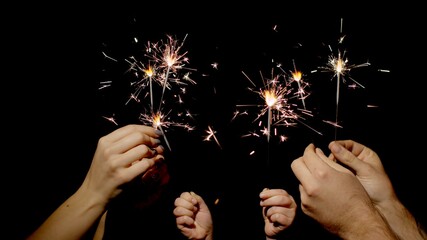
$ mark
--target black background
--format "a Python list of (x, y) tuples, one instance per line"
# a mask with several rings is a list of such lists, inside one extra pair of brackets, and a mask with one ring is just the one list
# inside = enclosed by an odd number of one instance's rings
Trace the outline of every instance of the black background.
[[(426, 224), (425, 204), (424, 144), (424, 68), (425, 44), (422, 38), (424, 28), (421, 23), (420, 6), (408, 3), (404, 6), (387, 5), (374, 7), (368, 4), (356, 2), (348, 5), (287, 3), (281, 6), (263, 1), (263, 5), (231, 5), (208, 3), (204, 5), (156, 3), (126, 3), (90, 6), (72, 4), (59, 6), (17, 6), (5, 21), (3, 87), (4, 136), (3, 147), (5, 212), (8, 225), (5, 233), (8, 239), (22, 239), (36, 228), (81, 184), (88, 169), (99, 137), (107, 134), (118, 127), (104, 118), (114, 116), (119, 126), (138, 122), (139, 105), (125, 103), (129, 95), (129, 75), (125, 75), (127, 57), (139, 54), (146, 41), (157, 42), (168, 34), (182, 40), (187, 35), (183, 48), (188, 51), (189, 66), (198, 69), (190, 75), (198, 84), (188, 88), (192, 101), (186, 103), (197, 116), (194, 131), (171, 128), (166, 133), (172, 149), (167, 155), (172, 181), (159, 212), (147, 217), (153, 223), (140, 226), (138, 240), (157, 236), (161, 239), (184, 239), (173, 224), (173, 200), (183, 191), (193, 190), (203, 196), (213, 211), (218, 239), (260, 239), (264, 235), (258, 193), (265, 187), (281, 187), (291, 193), (299, 203), (298, 184), (290, 168), (291, 161), (301, 155), (305, 147), (311, 142), (325, 150), (328, 143), (334, 139), (335, 129), (322, 121), (335, 119), (335, 81), (330, 73), (310, 73), (319, 66), (326, 63), (329, 44), (334, 49), (339, 38), (345, 34), (346, 55), (351, 63), (357, 64), (369, 61), (371, 66), (350, 70), (351, 76), (366, 87), (357, 89), (342, 88), (338, 118), (343, 128), (337, 131), (337, 139), (350, 138), (369, 146), (379, 154), (401, 200), (422, 224)], [(272, 61), (292, 70), (292, 59), (305, 74), (312, 92), (305, 102), (314, 115), (305, 122), (322, 133), (318, 134), (299, 123), (296, 127), (280, 128), (290, 139), (280, 143), (274, 136), (267, 144), (266, 138), (240, 138), (244, 134), (257, 128), (247, 117), (231, 121), (236, 104), (253, 99), (246, 89), (249, 85), (242, 71), (259, 81), (259, 70), (267, 76), (275, 65)], [(293, 239), (309, 239), (313, 237), (333, 238), (298, 210), (296, 221), (286, 234)], [(208, 125), (216, 129), (221, 148), (214, 141), (202, 141)], [(112, 87), (100, 90), (101, 81), (112, 80)], [(116, 59), (117, 63), (105, 59), (103, 52)], [(218, 70), (211, 68), (213, 61), (218, 63)], [(343, 34), (339, 33), (341, 19), (343, 23)], [(388, 69), (388, 74), (377, 69)], [(134, 37), (141, 41), (136, 45)]]

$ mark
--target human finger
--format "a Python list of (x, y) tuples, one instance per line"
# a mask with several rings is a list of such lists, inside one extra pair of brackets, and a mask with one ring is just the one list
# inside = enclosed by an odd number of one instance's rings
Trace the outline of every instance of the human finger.
[(160, 139), (152, 137), (142, 132), (136, 132), (138, 131), (130, 133), (129, 134), (119, 140), (115, 142), (111, 146), (111, 151), (114, 153), (122, 153), (126, 152), (135, 147), (142, 144), (147, 146), (151, 148), (154, 148), (160, 145), (161, 141)]
[(163, 156), (159, 155), (154, 156), (156, 157), (150, 158), (143, 158), (142, 160), (133, 162), (130, 167), (125, 168), (121, 171), (126, 172), (127, 176), (133, 179), (134, 178), (146, 172), (151, 168), (154, 167), (157, 162), (159, 162), (163, 161)]
[(181, 193), (180, 197), (176, 198), (175, 203), (174, 201), (175, 206), (183, 207), (192, 211), (196, 210), (195, 204), (197, 204), (197, 200), (192, 196), (190, 192), (184, 192), (182, 193)]
[(159, 154), (155, 148), (150, 148), (146, 145), (145, 144), (141, 144), (120, 155), (117, 155), (117, 164), (121, 166), (122, 167), (127, 167), (132, 165), (139, 161), (140, 161), (147, 158), (152, 158)]
[(269, 189), (271, 190), (266, 190), (260, 193), (261, 202), (260, 205), (264, 207), (277, 206), (291, 206), (293, 202), (293, 200), (292, 196), (287, 193), (284, 189)]
[(121, 139), (132, 133), (137, 132), (143, 133), (151, 137), (156, 138), (160, 138), (162, 135), (162, 131), (158, 130), (151, 126), (142, 125), (138, 124), (130, 124), (125, 126), (124, 126), (115, 130), (109, 134), (105, 137), (108, 141), (113, 142), (119, 141)]
[(361, 170), (365, 165), (366, 164), (357, 157), (345, 147), (342, 145), (336, 142), (332, 142), (328, 145), (332, 153), (338, 161), (339, 161), (353, 170), (357, 172)]
[(314, 144), (311, 143), (305, 148), (304, 153), (302, 159), (307, 167), (308, 169), (312, 174), (322, 169), (326, 169), (324, 168), (329, 166), (319, 157), (318, 153), (316, 153), (316, 149), (314, 145)]
[(195, 220), (191, 217), (184, 215), (185, 216), (180, 216), (176, 217), (176, 223), (179, 230), (180, 228), (180, 230), (186, 227), (186, 226), (190, 226), (194, 225)]
[[(316, 148), (316, 152), (321, 159), (331, 167), (335, 169), (336, 170), (343, 172), (347, 172), (350, 170), (345, 167), (337, 163), (335, 157), (327, 157), (320, 148)], [(332, 154), (331, 154), (332, 156), (334, 155)]]
[(301, 184), (306, 184), (315, 180), (312, 175), (308, 168), (303, 160), (303, 157), (300, 157), (292, 161), (291, 166), (291, 168), (294, 174)]

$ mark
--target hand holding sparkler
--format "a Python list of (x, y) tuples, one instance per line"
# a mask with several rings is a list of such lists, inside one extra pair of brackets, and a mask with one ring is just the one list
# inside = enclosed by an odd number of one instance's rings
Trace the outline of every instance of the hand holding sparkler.
[[(178, 116), (193, 117), (187, 109), (185, 113), (179, 112), (173, 114), (171, 109), (167, 114), (163, 112), (166, 101), (164, 100), (166, 89), (172, 90), (172, 84), (183, 86), (196, 83), (189, 77), (189, 73), (185, 73), (182, 78), (178, 75), (178, 71), (183, 69), (188, 60), (185, 56), (187, 52), (181, 53), (184, 40), (181, 44), (171, 36), (167, 36), (167, 42), (160, 41), (155, 43), (149, 42), (146, 46), (145, 56), (149, 59), (148, 68), (133, 56), (127, 60), (130, 64), (129, 71), (133, 72), (137, 77), (142, 75), (142, 78), (133, 84), (136, 90), (132, 95), (131, 99), (138, 99), (138, 103), (140, 97), (150, 96), (150, 109), (149, 113), (141, 113), (140, 120), (146, 124), (150, 124), (161, 131), (170, 151), (171, 148), (163, 127), (178, 126), (191, 130), (193, 128), (187, 124), (172, 121), (172, 116)], [(157, 109), (155, 111), (154, 97), (155, 93), (153, 83), (157, 83), (162, 87)], [(180, 87), (180, 93), (174, 95), (179, 103), (184, 104), (181, 95), (186, 93), (185, 87)], [(149, 86), (149, 92), (145, 94), (140, 93), (148, 86)], [(185, 68), (188, 70), (195, 70), (193, 69)], [(177, 110), (174, 106), (173, 110)]]
[[(392, 230), (389, 225), (375, 207), (368, 194), (359, 180), (351, 171), (341, 171), (342, 166), (335, 162), (330, 160), (320, 149), (316, 148), (313, 144), (309, 144), (306, 148), (303, 155), (292, 162), (291, 167), (293, 172), (300, 182), (300, 192), (302, 204), (302, 211), (307, 215), (320, 223), (328, 231), (344, 239), (398, 239)], [(371, 224), (366, 225), (367, 221)]]

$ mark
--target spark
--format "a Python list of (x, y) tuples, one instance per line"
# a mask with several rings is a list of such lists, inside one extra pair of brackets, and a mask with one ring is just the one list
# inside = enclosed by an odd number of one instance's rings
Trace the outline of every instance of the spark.
[[(274, 119), (278, 117), (277, 114), (284, 113), (282, 108), (286, 101), (285, 94), (289, 91), (286, 87), (278, 83), (279, 75), (272, 76), (272, 79), (268, 80), (265, 82), (261, 72), (260, 74), (262, 79), (264, 83), (264, 88), (258, 91), (250, 90), (258, 94), (264, 101), (261, 111), (258, 115), (255, 121), (259, 119), (263, 115), (267, 114), (267, 128), (262, 131), (263, 135), (267, 135), (267, 141), (271, 140), (270, 139), (271, 133), (271, 125)], [(242, 72), (250, 82), (252, 85), (256, 86), (252, 80), (242, 71)], [(238, 105), (238, 107), (244, 106), (246, 105)]]
[[(298, 86), (298, 89), (295, 94), (298, 95), (299, 99), (301, 99), (304, 109), (306, 109), (305, 99), (309, 96), (308, 92), (304, 89), (309, 85), (306, 81), (305, 82), (303, 76), (304, 76), (302, 72), (297, 69), (294, 59), (293, 61), (293, 68), (294, 70), (290, 72), (290, 77), (288, 77), (288, 80), (291, 82), (296, 82)], [(281, 63), (276, 66), (285, 74), (287, 74), (287, 72), (281, 67)]]
[[(364, 86), (350, 76), (350, 70), (356, 68), (370, 66), (370, 62), (366, 62), (361, 64), (350, 64), (348, 59), (346, 56), (346, 51), (339, 48), (338, 47), (335, 55), (332, 48), (329, 44), (328, 46), (331, 52), (328, 58), (328, 60), (325, 66), (318, 67), (323, 72), (332, 72), (333, 74), (331, 80), (336, 78), (336, 103), (335, 122), (334, 126), (338, 126), (338, 115), (340, 92), (340, 86), (341, 80), (344, 85), (348, 79), (352, 80), (356, 85), (351, 86), (354, 88), (357, 86), (364, 88)], [(338, 40), (339, 45), (343, 43), (345, 36), (341, 36)], [(340, 29), (340, 33), (342, 33), (343, 20), (341, 19)], [(335, 139), (336, 137), (336, 132), (337, 128), (335, 128)]]
[(335, 122), (330, 121), (326, 120), (323, 120), (324, 122), (334, 126), (336, 127), (343, 128), (343, 127), (339, 125)]
[[(158, 109), (160, 109), (163, 102), (164, 94), (166, 89), (169, 85), (170, 80), (170, 75), (176, 75), (178, 71), (185, 68), (185, 64), (190, 62), (186, 56), (187, 52), (180, 53), (181, 51), (187, 35), (184, 38), (181, 43), (177, 40), (168, 34), (166, 42), (161, 41), (157, 43), (151, 44), (150, 51), (146, 54), (150, 58), (156, 63), (158, 68), (162, 73), (161, 77), (162, 81), (162, 89), (160, 101)], [(194, 84), (194, 82), (190, 79), (187, 73), (183, 79), (188, 81)], [(178, 77), (173, 80), (178, 84), (183, 84)]]
[(215, 62), (211, 64), (211, 67), (216, 70), (218, 70), (218, 65), (220, 65), (216, 62)]
[(118, 124), (116, 121), (114, 117), (107, 117), (103, 116), (103, 118), (113, 123), (117, 126)]
[(377, 108), (380, 106), (374, 105), (369, 105), (368, 103), (367, 108)]
[(246, 137), (253, 136), (259, 137), (260, 135), (254, 132), (251, 132), (247, 134), (242, 136), (242, 137)]
[(222, 148), (218, 140), (215, 135), (216, 131), (215, 131), (209, 126), (208, 125), (208, 130), (206, 130), (207, 135), (208, 134), (204, 139), (204, 141), (210, 141), (212, 137), (214, 139), (218, 146), (222, 149)]
[[(168, 128), (172, 126), (176, 126), (184, 128), (190, 131), (195, 129), (185, 122), (184, 117), (193, 119), (193, 115), (188, 109), (182, 110), (176, 106), (184, 106), (184, 100), (183, 95), (187, 95), (187, 85), (196, 85), (196, 81), (191, 76), (191, 71), (196, 70), (184, 66), (190, 61), (186, 56), (187, 52), (181, 53), (184, 41), (181, 43), (168, 35), (166, 41), (161, 40), (157, 42), (147, 41), (144, 47), (144, 52), (142, 60), (137, 56), (131, 56), (124, 60), (129, 64), (129, 68), (125, 71), (137, 80), (131, 80), (131, 85), (134, 89), (126, 103), (127, 105), (131, 99), (138, 103), (147, 101), (140, 101), (149, 96), (149, 107), (144, 106), (145, 110), (140, 115), (139, 119), (146, 124), (150, 124), (164, 132)], [(172, 90), (170, 95), (176, 102), (172, 103), (171, 99), (166, 98), (165, 94), (166, 90)], [(166, 113), (162, 112), (165, 108), (169, 108), (168, 103), (174, 104), (173, 109)], [(180, 121), (173, 121), (172, 117), (179, 118)], [(165, 140), (170, 150), (169, 142), (165, 136)], [(179, 87), (176, 89), (172, 88), (175, 84)], [(189, 71), (181, 73), (184, 68)], [(160, 99), (156, 107), (156, 99)]]
[(274, 30), (272, 31), (278, 32), (278, 28), (277, 30), (278, 26), (276, 25), (274, 25), (272, 29)]
[(101, 83), (100, 81), (101, 87), (97, 88), (100, 90), (104, 88), (110, 87), (112, 82), (113, 81), (102, 81)]
[(101, 53), (105, 56), (104, 57), (113, 61), (118, 62), (117, 60), (109, 56), (104, 52)]
[(165, 142), (170, 150), (171, 152), (171, 148), (168, 140), (167, 139), (165, 132), (163, 128), (163, 127), (168, 128), (171, 126), (177, 126), (192, 130), (190, 129), (193, 129), (187, 125), (171, 121), (168, 121), (170, 112), (172, 111), (170, 111), (166, 114), (162, 113), (163, 112), (158, 112), (151, 114), (141, 113), (139, 119), (145, 124), (153, 126), (155, 128), (160, 130), (163, 134)]
[(160, 78), (157, 77), (157, 67), (150, 63), (146, 65), (137, 60), (134, 56), (132, 56), (126, 60), (130, 65), (128, 71), (132, 72), (137, 79), (137, 81), (130, 84), (135, 87), (135, 89), (131, 96), (129, 100), (133, 99), (138, 102), (140, 94), (144, 89), (147, 85), (149, 88), (150, 104), (152, 112), (154, 112), (153, 82), (156, 82), (160, 84), (161, 82)]
[[(294, 90), (291, 86), (292, 81), (287, 81), (283, 74), (274, 74), (272, 68), (271, 75), (271, 79), (265, 79), (262, 73), (260, 72), (261, 79), (263, 83), (263, 86), (257, 90), (249, 88), (250, 91), (255, 93), (263, 100), (263, 104), (241, 104), (236, 107), (244, 107), (255, 106), (261, 108), (253, 122), (259, 121), (257, 126), (261, 127), (260, 134), (267, 136), (268, 143), (272, 134), (272, 126), (295, 126), (297, 122), (301, 122), (301, 116), (297, 113), (295, 107), (297, 105), (290, 102), (294, 95)], [(257, 86), (249, 77), (246, 73), (242, 71), (243, 74), (253, 87)], [(263, 125), (263, 121), (260, 119), (267, 114), (267, 119), (266, 126)], [(234, 114), (233, 119), (239, 115), (240, 117), (240, 112), (236, 111)], [(244, 136), (257, 136), (257, 134), (251, 133)], [(276, 128), (274, 131), (274, 135), (278, 135)], [(286, 139), (286, 137), (280, 136), (281, 139)], [(307, 109), (305, 112), (309, 112)], [(321, 132), (315, 131), (319, 133)]]

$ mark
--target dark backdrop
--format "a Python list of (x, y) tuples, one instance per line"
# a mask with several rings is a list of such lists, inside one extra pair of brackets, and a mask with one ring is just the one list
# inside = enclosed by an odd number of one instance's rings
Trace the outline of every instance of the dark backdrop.
[[(299, 203), (298, 184), (290, 168), (291, 161), (301, 155), (305, 147), (312, 142), (325, 150), (328, 143), (335, 138), (356, 140), (372, 148), (379, 154), (401, 200), (422, 224), (426, 224), (425, 204), (424, 143), (424, 64), (425, 44), (422, 40), (421, 16), (416, 5), (374, 7), (364, 3), (347, 6), (340, 5), (295, 3), (229, 6), (225, 4), (170, 4), (153, 2), (87, 6), (67, 4), (60, 6), (25, 6), (45, 10), (26, 12), (21, 5), (14, 7), (12, 16), (5, 19), (3, 85), (4, 139), (3, 144), (4, 191), (8, 239), (22, 239), (44, 221), (82, 182), (90, 164), (98, 138), (127, 123), (139, 123), (138, 116), (142, 110), (141, 103), (126, 104), (131, 90), (129, 83), (133, 78), (126, 72), (128, 56), (142, 57), (143, 47), (148, 41), (156, 42), (170, 35), (179, 41), (186, 37), (183, 47), (190, 61), (185, 65), (194, 69), (190, 76), (198, 83), (187, 87), (186, 106), (194, 115), (193, 132), (171, 126), (165, 130), (171, 149), (167, 154), (172, 180), (158, 211), (138, 229), (142, 240), (157, 236), (161, 239), (183, 239), (173, 224), (173, 200), (183, 191), (195, 191), (204, 197), (213, 212), (218, 239), (259, 239), (264, 236), (258, 194), (264, 187), (287, 189)], [(276, 128), (289, 139), (282, 143), (274, 135), (268, 143), (265, 136), (241, 138), (249, 132), (260, 130), (253, 118), (241, 116), (232, 121), (237, 104), (256, 103), (256, 95), (247, 92), (249, 82), (241, 72), (248, 74), (254, 82), (261, 83), (260, 72), (267, 78), (271, 77), (271, 70), (279, 74), (277, 63), (287, 70), (293, 70), (293, 61), (304, 73), (311, 94), (305, 101), (313, 116), (307, 116), (294, 126)], [(369, 67), (353, 68), (348, 76), (360, 82), (365, 88), (351, 88), (352, 81), (349, 77), (340, 90), (338, 118), (342, 128), (336, 129), (325, 121), (335, 121), (336, 80), (331, 72), (312, 72), (326, 64), (330, 45), (335, 54), (341, 36), (345, 36), (342, 47), (351, 64), (371, 63)], [(334, 239), (303, 214), (299, 207), (296, 221), (286, 234), (293, 239), (309, 239), (322, 236)], [(214, 129), (220, 144), (203, 140), (209, 125)], [(111, 81), (111, 87), (100, 89), (105, 81)], [(104, 118), (114, 116), (117, 126)], [(248, 109), (251, 114), (257, 113), (260, 108)], [(211, 66), (218, 62), (218, 70)]]

